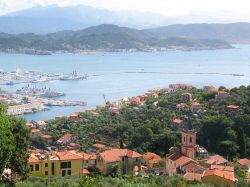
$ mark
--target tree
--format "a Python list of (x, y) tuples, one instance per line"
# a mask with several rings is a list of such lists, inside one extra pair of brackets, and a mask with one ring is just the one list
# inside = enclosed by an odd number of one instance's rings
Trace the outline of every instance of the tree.
[(240, 147), (239, 154), (240, 152), (240, 157), (245, 158), (246, 156), (246, 136), (242, 128), (239, 128), (238, 137), (238, 144)]
[[(28, 128), (27, 128), (23, 119), (18, 119), (14, 117), (10, 117), (6, 116), (2, 111), (0, 114), (0, 180), (5, 182), (14, 183), (17, 175), (22, 179), (20, 180), (26, 179), (29, 171), (28, 161), (29, 153), (28, 155), (29, 139), (29, 135), (30, 133)], [(11, 169), (11, 175), (6, 175), (5, 169)]]

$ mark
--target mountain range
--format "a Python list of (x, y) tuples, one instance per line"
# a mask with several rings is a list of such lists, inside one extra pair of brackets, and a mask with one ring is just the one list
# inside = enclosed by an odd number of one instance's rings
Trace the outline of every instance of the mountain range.
[(55, 52), (61, 51), (74, 52), (78, 52), (84, 50), (112, 51), (129, 50), (145, 51), (152, 50), (174, 50), (178, 49), (185, 50), (217, 49), (225, 49), (233, 47), (228, 42), (216, 39), (197, 39), (181, 37), (170, 37), (154, 34), (155, 30), (139, 30), (126, 27), (120, 27), (116, 25), (106, 24), (95, 26), (77, 31), (62, 31), (43, 35), (39, 35), (30, 33), (22, 34), (10, 34), (0, 33), (0, 50), (10, 52), (23, 52), (27, 50), (43, 50)]

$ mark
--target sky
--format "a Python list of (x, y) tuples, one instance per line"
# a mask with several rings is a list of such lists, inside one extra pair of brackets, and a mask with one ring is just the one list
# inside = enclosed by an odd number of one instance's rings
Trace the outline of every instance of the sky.
[(219, 19), (223, 19), (228, 21), (232, 20), (233, 21), (250, 21), (250, 0), (0, 0), (0, 14), (6, 14), (15, 11), (30, 8), (34, 6), (46, 6), (54, 4), (61, 6), (65, 6), (76, 5), (80, 4), (85, 5), (117, 11), (122, 10), (133, 10), (151, 12), (161, 14), (167, 16), (183, 16), (192, 14), (195, 15), (204, 15), (216, 17)]

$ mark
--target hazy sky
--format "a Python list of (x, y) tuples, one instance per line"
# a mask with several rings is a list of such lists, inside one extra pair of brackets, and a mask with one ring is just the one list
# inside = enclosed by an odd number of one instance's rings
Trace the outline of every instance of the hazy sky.
[(236, 19), (244, 21), (246, 20), (250, 21), (250, 0), (0, 0), (0, 14), (5, 14), (14, 11), (29, 8), (33, 6), (39, 5), (44, 6), (48, 5), (55, 4), (62, 6), (74, 5), (81, 4), (86, 5), (113, 10), (127, 10), (148, 11), (156, 13), (163, 14), (167, 16), (181, 16), (190, 14), (205, 15), (221, 18), (234, 21)]

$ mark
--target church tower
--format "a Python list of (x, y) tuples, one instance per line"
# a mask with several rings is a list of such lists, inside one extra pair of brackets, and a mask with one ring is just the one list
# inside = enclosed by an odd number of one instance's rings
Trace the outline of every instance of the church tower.
[(196, 157), (196, 146), (197, 148), (196, 141), (196, 132), (193, 130), (183, 130), (181, 134), (182, 138), (181, 136), (182, 140), (181, 153), (186, 156), (193, 159), (194, 158)]

